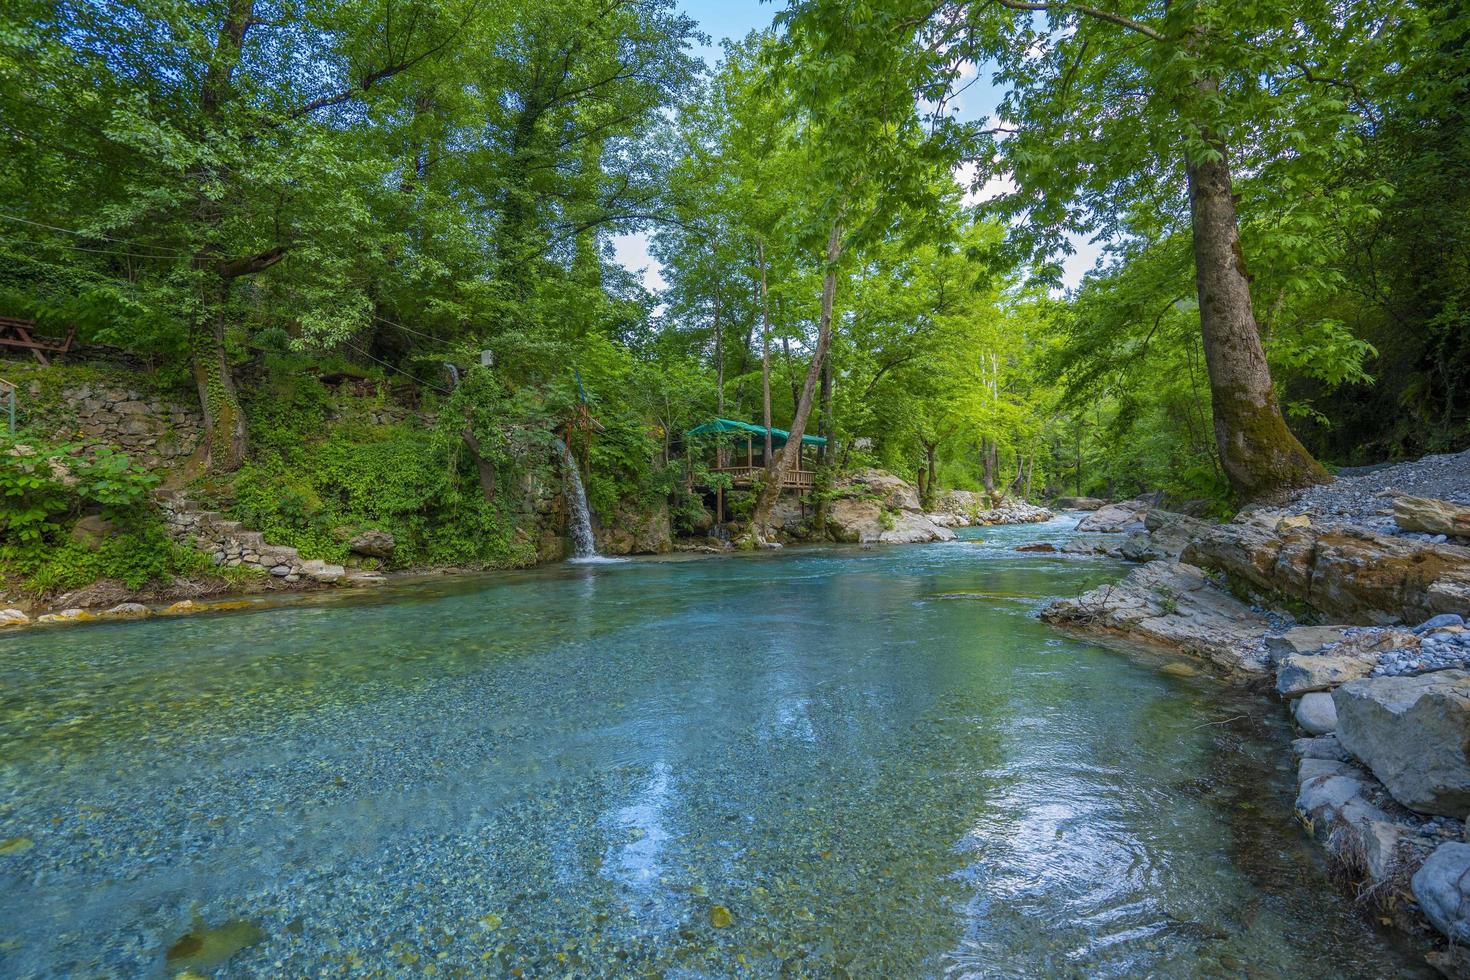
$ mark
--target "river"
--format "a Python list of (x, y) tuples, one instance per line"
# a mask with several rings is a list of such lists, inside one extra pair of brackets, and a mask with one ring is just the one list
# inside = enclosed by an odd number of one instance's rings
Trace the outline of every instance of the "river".
[(1059, 633), (1034, 619), (1041, 601), (1122, 576), (1112, 561), (1014, 553), (1015, 544), (1064, 534), (1063, 523), (966, 531), (962, 542), (865, 550), (839, 546), (700, 560), (646, 560), (424, 582), (302, 599), (254, 612), (17, 632), (0, 638), (0, 976), (332, 975), (705, 976), (1405, 976), (1423, 972), (1422, 960), (1341, 893), (1290, 814), (1295, 787), (1280, 708), (1209, 679), (1159, 672), (1168, 657), (1108, 648)]

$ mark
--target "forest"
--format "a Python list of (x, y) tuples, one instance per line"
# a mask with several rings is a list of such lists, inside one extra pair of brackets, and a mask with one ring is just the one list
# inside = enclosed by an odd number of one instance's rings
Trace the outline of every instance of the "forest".
[(1470, 0), (6, 0), (0, 7), (0, 977), (1456, 977), (1470, 969)]
[[(920, 485), (1020, 496), (1164, 494), (1214, 512), (1327, 478), (1329, 470), (1470, 446), (1470, 15), (1462, 4), (1427, 2), (1150, 3), (798, 1), (773, 10), (771, 27), (727, 43), (713, 68), (693, 52), (702, 28), (670, 0), (235, 0), (93, 3), (9, 2), (0, 33), (0, 313), (56, 338), (75, 330), (78, 378), (99, 358), (199, 406), (206, 448), (185, 476), (200, 494), (288, 542), (331, 557), (333, 524), (393, 523), (417, 564), (523, 564), (514, 494), (583, 411), (599, 431), (577, 436), (594, 512), (636, 499), (691, 513), (683, 433), (714, 416), (824, 436), (817, 496), (835, 472), (877, 465)], [(149, 478), (117, 459), (87, 462), (81, 490), (11, 473), (6, 559), (40, 573), (80, 494), (113, 504), (141, 498)], [(25, 351), (11, 348), (3, 375), (15, 383), (28, 450), (63, 456), (73, 448), (24, 429), (28, 405), (47, 398)], [(328, 402), (342, 390), (413, 411), (414, 423), (337, 424)], [(645, 234), (665, 280), (658, 291), (613, 259), (615, 235)], [(963, 121), (953, 103), (982, 74), (1005, 92), (994, 114)], [(1097, 267), (1068, 289), (1059, 262), (1082, 240), (1102, 247)], [(779, 484), (748, 505), (757, 534)]]

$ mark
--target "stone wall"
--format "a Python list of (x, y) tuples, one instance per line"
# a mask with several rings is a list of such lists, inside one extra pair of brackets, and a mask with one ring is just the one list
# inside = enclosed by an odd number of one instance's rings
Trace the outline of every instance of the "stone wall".
[(179, 464), (197, 451), (202, 433), (202, 420), (198, 409), (120, 386), (97, 384), (84, 384), (61, 388), (58, 403), (35, 420), (59, 439), (80, 441), (89, 446), (104, 445), (125, 452), (139, 463), (151, 469)]
[[(293, 547), (267, 545), (261, 533), (245, 529), (239, 522), (229, 520), (219, 513), (207, 510), (178, 492), (165, 492), (158, 495), (157, 500), (169, 534), (175, 540), (192, 546), (209, 554), (214, 564), (223, 567), (242, 567), (252, 568), (291, 583), (305, 580), (333, 584), (349, 577), (343, 566), (331, 564), (319, 559), (302, 559)], [(381, 578), (370, 573), (357, 573), (354, 578)]]

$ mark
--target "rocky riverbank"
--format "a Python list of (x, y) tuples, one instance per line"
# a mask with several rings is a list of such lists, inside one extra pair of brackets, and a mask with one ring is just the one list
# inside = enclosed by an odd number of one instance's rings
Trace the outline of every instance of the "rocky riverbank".
[(1251, 508), (1221, 526), (1161, 511), (1147, 498), (1098, 508), (1078, 525), (1083, 536), (1062, 550), (1105, 554), (1143, 563), (1120, 582), (1050, 604), (1041, 618), (1068, 628), (1128, 638), (1198, 656), (1227, 678), (1272, 685), (1304, 736), (1291, 746), (1299, 761), (1298, 814), (1307, 832), (1324, 845), (1366, 901), (1406, 928), (1433, 930), (1449, 943), (1430, 958), (1446, 976), (1470, 976), (1470, 848), (1470, 539), (1470, 452), (1391, 467), (1308, 491), (1273, 508)]
[[(979, 492), (952, 490), (939, 495), (926, 507), (916, 487), (896, 475), (879, 469), (862, 469), (837, 478), (824, 514), (819, 517), (816, 505), (787, 495), (777, 505), (771, 514), (778, 540), (786, 543), (829, 542), (867, 544), (911, 544), (954, 540), (954, 528), (1044, 522), (1056, 515), (1051, 511), (1016, 498), (989, 497)], [(746, 528), (739, 520), (716, 532), (710, 520), (710, 537), (680, 540), (674, 549), (684, 551), (721, 551)]]

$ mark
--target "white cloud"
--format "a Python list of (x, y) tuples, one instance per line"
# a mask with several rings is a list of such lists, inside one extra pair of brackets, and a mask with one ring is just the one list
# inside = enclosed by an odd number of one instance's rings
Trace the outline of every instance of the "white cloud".
[(973, 187), (978, 171), (978, 166), (973, 160), (958, 165), (951, 173), (964, 192), (963, 205), (970, 206), (991, 200), (1003, 194), (1015, 193), (1017, 187), (1009, 174), (992, 175), (979, 189)]
[[(1016, 192), (1017, 186), (1009, 174), (1001, 174), (990, 177), (980, 188), (973, 188), (978, 168), (974, 162), (967, 162), (956, 167), (952, 172), (953, 177), (964, 191), (963, 203), (968, 206), (990, 200), (1002, 195)], [(1066, 289), (1075, 288), (1081, 281), (1084, 275), (1093, 268), (1102, 251), (1101, 245), (1078, 234), (1071, 234), (1068, 238), (1075, 251), (1063, 259), (1063, 284)]]
[(1080, 283), (1085, 273), (1091, 271), (1102, 252), (1101, 244), (1072, 233), (1068, 237), (1076, 251), (1063, 260), (1062, 284), (1068, 289), (1073, 289)]
[(646, 287), (655, 292), (661, 292), (667, 284), (662, 272), (662, 265), (649, 253), (649, 237), (645, 232), (628, 233), (612, 236), (615, 260), (629, 270), (639, 275)]

